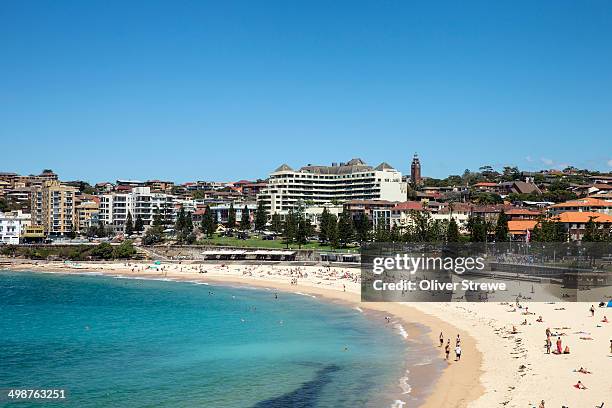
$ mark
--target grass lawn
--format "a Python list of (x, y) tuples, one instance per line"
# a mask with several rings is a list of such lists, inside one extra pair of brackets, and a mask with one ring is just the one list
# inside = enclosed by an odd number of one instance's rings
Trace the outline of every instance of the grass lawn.
[[(212, 238), (200, 240), (199, 239), (198, 244), (205, 245), (213, 245), (237, 247), (254, 247), (272, 249), (286, 249), (286, 246), (280, 237), (274, 240), (264, 240), (258, 237), (251, 237), (245, 240), (234, 237), (226, 237), (215, 234)], [(313, 241), (301, 246), (301, 249), (307, 249), (325, 251), (358, 252), (359, 248), (357, 247), (351, 247), (339, 249), (333, 249), (328, 245), (321, 245), (316, 241)], [(298, 244), (292, 244), (288, 247), (291, 249), (298, 249)]]

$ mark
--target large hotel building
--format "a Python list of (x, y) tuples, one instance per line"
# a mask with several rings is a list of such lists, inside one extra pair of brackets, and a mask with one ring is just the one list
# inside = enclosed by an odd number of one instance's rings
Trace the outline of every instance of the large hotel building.
[(339, 203), (351, 200), (374, 200), (405, 201), (407, 194), (407, 185), (402, 180), (402, 174), (385, 162), (374, 168), (366, 164), (360, 159), (353, 159), (346, 163), (334, 163), (330, 166), (308, 165), (294, 171), (285, 163), (270, 174), (267, 188), (259, 194), (258, 199), (262, 201), (270, 214), (283, 213), (294, 208), (299, 204), (319, 206), (331, 203)]

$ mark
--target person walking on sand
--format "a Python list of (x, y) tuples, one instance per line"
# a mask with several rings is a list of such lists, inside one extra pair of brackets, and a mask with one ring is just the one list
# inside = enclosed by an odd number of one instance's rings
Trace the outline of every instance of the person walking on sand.
[(552, 343), (550, 339), (550, 337), (549, 336), (546, 340), (545, 347), (546, 345), (546, 354), (550, 354), (552, 345)]
[(595, 310), (593, 305), (592, 304), (590, 308), (591, 316), (592, 317), (594, 317)]
[(456, 346), (459, 346), (461, 342), (460, 336), (461, 335), (457, 334), (456, 342)]
[(456, 360), (454, 361), (460, 361), (461, 357), (461, 355), (462, 351), (460, 346), (458, 344), (455, 349), (456, 356)]
[(539, 408), (545, 408), (545, 402), (543, 399), (538, 407)]
[(444, 342), (444, 339), (443, 332), (440, 332), (439, 339), (439, 343), (440, 343), (439, 347), (442, 347)]
[(562, 346), (562, 342), (561, 337), (558, 337), (557, 341), (556, 342), (557, 353), (560, 354), (562, 354), (563, 351)]
[(449, 338), (445, 347), (445, 351), (446, 357), (444, 358), (448, 361), (450, 350), (450, 340)]

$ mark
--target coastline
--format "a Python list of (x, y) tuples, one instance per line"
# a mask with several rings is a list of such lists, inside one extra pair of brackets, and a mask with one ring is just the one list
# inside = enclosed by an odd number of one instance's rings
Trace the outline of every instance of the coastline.
[[(413, 386), (409, 396), (421, 403), (417, 406), (427, 408), (452, 407), (465, 407), (484, 393), (484, 389), (480, 383), (482, 357), (477, 348), (476, 343), (467, 330), (459, 329), (438, 317), (420, 310), (412, 305), (400, 303), (384, 303), (360, 302), (360, 284), (345, 279), (335, 280), (299, 279), (297, 286), (292, 284), (289, 278), (275, 274), (269, 274), (263, 277), (253, 276), (252, 270), (262, 268), (275, 268), (271, 265), (171, 264), (164, 265), (168, 270), (160, 271), (145, 269), (150, 263), (87, 262), (79, 264), (47, 261), (11, 260), (10, 264), (2, 264), (0, 267), (16, 271), (50, 272), (70, 274), (80, 274), (97, 273), (110, 276), (131, 276), (146, 279), (166, 279), (178, 281), (206, 282), (211, 284), (247, 286), (277, 290), (281, 292), (304, 294), (339, 303), (354, 308), (392, 317), (399, 322), (403, 330), (408, 327), (406, 340), (417, 341), (424, 338), (428, 340), (433, 357), (431, 363), (444, 367), (440, 372), (432, 375), (432, 370), (423, 365), (419, 371), (412, 369), (409, 375)], [(438, 336), (441, 330), (444, 334), (445, 340), (450, 338), (452, 346), (457, 333), (461, 336), (464, 360), (457, 362), (452, 358), (445, 362), (442, 349), (438, 347)], [(428, 386), (417, 380), (413, 382), (413, 377), (430, 379), (434, 382)], [(407, 406), (404, 400), (395, 402), (397, 407)], [(200, 273), (194, 268), (204, 268), (208, 273)]]

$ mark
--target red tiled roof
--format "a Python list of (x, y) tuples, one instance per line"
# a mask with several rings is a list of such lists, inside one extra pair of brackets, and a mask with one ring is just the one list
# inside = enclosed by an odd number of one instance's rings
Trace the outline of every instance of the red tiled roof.
[(514, 220), (512, 221), (508, 221), (508, 229), (511, 234), (518, 235), (524, 233), (528, 230), (533, 230), (539, 221), (533, 220)]
[(415, 201), (406, 201), (408, 202), (403, 202), (396, 205), (391, 209), (394, 211), (407, 211), (414, 210), (419, 211), (424, 209), (424, 204), (423, 202)]
[(596, 212), (563, 212), (553, 219), (556, 221), (564, 223), (586, 223), (592, 218), (595, 223), (612, 223), (612, 216)]
[(612, 203), (597, 199), (589, 197), (581, 199), (573, 200), (562, 203), (555, 204), (550, 207), (552, 208), (556, 208), (579, 207), (612, 207)]

